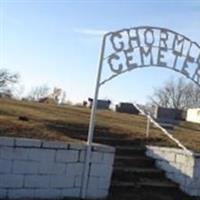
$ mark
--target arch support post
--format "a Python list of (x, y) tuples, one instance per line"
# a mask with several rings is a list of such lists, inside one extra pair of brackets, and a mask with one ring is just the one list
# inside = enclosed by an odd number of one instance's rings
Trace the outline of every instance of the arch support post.
[(91, 160), (91, 155), (93, 138), (95, 125), (96, 116), (96, 112), (98, 100), (99, 91), (100, 87), (100, 83), (102, 71), (104, 55), (105, 43), (105, 35), (103, 38), (101, 49), (99, 64), (97, 77), (96, 82), (95, 92), (92, 104), (92, 106), (90, 118), (88, 133), (87, 144), (85, 159), (85, 163), (83, 175), (82, 184), (81, 198), (84, 199), (86, 198), (87, 193), (88, 181), (89, 175), (89, 171)]

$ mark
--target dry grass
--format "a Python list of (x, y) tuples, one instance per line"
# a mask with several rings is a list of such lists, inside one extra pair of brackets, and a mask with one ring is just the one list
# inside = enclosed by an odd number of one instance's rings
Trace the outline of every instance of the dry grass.
[(186, 147), (196, 152), (200, 152), (200, 124), (193, 123), (189, 122), (180, 122), (179, 125), (176, 126), (172, 132), (173, 136), (183, 143)]
[[(71, 106), (62, 106), (50, 105), (28, 102), (0, 99), (0, 135), (5, 136), (27, 137), (32, 138), (39, 138), (49, 140), (59, 140), (69, 142), (81, 142), (78, 140), (72, 138), (78, 134), (87, 135), (90, 111), (88, 108), (84, 108)], [(95, 131), (95, 135), (115, 135), (116, 137), (137, 139), (146, 144), (153, 144), (165, 146), (177, 146), (172, 142), (157, 129), (152, 126), (150, 130), (150, 137), (147, 141), (145, 134), (146, 122), (145, 116), (140, 116), (117, 113), (110, 111), (97, 111), (97, 123)], [(200, 125), (183, 122), (175, 128), (172, 134), (177, 138), (185, 145), (189, 148), (198, 152), (200, 152)], [(19, 120), (18, 116), (26, 116), (30, 119), (28, 122)]]

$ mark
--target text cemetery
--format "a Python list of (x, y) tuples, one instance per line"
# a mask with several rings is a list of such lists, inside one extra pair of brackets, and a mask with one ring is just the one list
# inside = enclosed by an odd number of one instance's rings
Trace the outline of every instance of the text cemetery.
[(112, 52), (108, 58), (107, 61), (112, 71), (117, 74), (122, 72), (126, 70), (129, 70), (140, 67), (153, 66), (157, 66), (171, 68), (182, 73), (194, 81), (198, 84), (200, 83), (200, 48), (197, 43), (193, 42), (189, 39), (182, 35), (177, 33), (170, 30), (160, 28), (148, 27), (138, 27), (140, 28), (125, 29), (117, 32), (109, 33), (108, 39), (111, 45)]

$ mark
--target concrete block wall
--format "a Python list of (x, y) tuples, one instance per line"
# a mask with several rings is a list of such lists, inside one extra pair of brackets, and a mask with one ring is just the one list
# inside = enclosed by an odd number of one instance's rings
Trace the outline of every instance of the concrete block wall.
[(147, 146), (146, 155), (154, 159), (155, 159), (157, 167), (165, 171), (167, 177), (177, 183), (178, 183), (181, 189), (188, 194), (192, 196), (200, 196), (200, 155), (198, 154), (189, 154), (185, 152), (185, 151), (181, 149), (171, 148), (159, 147), (151, 146)]
[[(46, 198), (51, 199), (55, 198), (60, 199), (66, 197), (81, 198), (82, 182), (85, 160), (86, 144), (68, 144), (60, 142), (42, 141), (42, 140), (18, 138), (0, 137), (0, 198), (19, 199), (25, 198), (28, 199)], [(87, 194), (86, 192), (87, 198), (103, 198), (107, 196), (111, 178), (114, 155), (114, 150), (112, 147), (100, 145), (94, 145), (92, 149), (91, 160), (88, 181)]]

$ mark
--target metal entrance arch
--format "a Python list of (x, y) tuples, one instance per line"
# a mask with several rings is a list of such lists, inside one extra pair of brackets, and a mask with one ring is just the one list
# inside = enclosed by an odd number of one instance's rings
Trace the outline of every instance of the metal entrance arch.
[[(91, 148), (93, 139), (97, 102), (100, 87), (107, 82), (120, 75), (138, 68), (155, 66), (156, 67), (160, 67), (167, 68), (180, 73), (190, 79), (200, 87), (200, 46), (196, 43), (183, 35), (168, 29), (156, 27), (142, 26), (128, 29), (124, 29), (114, 32), (110, 32), (104, 35), (103, 38), (100, 57), (94, 97), (91, 113), (88, 134), (86, 158), (82, 189), (82, 198), (85, 198), (86, 194), (90, 159)], [(102, 74), (103, 66), (106, 66), (107, 72), (106, 77), (102, 80)]]

